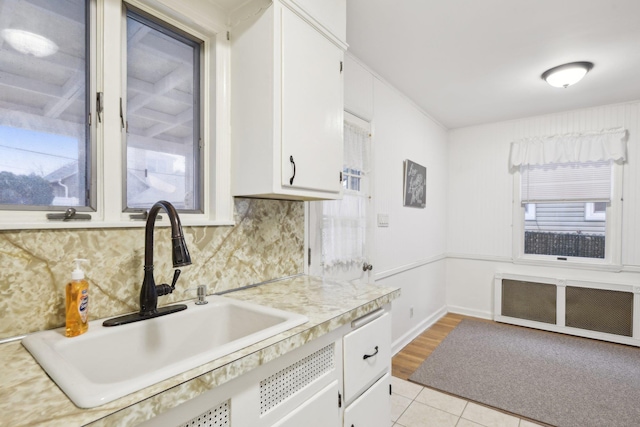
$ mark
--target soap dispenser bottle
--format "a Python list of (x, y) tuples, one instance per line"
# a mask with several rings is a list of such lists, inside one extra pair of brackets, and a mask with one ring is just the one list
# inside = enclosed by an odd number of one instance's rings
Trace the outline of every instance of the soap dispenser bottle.
[(85, 259), (75, 259), (76, 267), (71, 276), (71, 280), (66, 286), (66, 330), (65, 335), (68, 337), (74, 337), (84, 333), (88, 330), (88, 305), (89, 299), (88, 292), (89, 285), (81, 268), (81, 263), (88, 261)]

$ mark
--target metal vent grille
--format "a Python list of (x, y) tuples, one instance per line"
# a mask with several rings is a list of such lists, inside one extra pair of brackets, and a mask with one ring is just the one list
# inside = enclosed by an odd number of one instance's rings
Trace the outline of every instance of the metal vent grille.
[(302, 389), (326, 373), (334, 369), (335, 365), (334, 354), (334, 344), (332, 343), (282, 370), (265, 379), (260, 382), (260, 395), (261, 415), (266, 413), (271, 410)]
[(501, 314), (505, 316), (547, 323), (556, 324), (556, 303), (557, 295), (556, 286), (551, 284), (504, 279), (502, 281), (502, 301)]
[(206, 411), (187, 422), (179, 425), (178, 427), (230, 427), (230, 422), (229, 418), (230, 412), (230, 406), (229, 399), (219, 405)]
[(566, 286), (566, 326), (595, 331), (631, 337), (633, 320), (633, 293), (620, 291)]

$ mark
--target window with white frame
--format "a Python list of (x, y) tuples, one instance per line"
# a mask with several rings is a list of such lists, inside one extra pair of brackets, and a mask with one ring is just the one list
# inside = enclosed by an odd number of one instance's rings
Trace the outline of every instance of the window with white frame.
[(200, 146), (201, 135), (200, 96), (200, 49), (201, 41), (150, 16), (128, 7), (126, 15), (127, 57), (126, 132), (126, 210), (148, 209), (158, 200), (168, 200), (180, 211), (199, 211), (201, 206), (201, 192), (202, 184)]
[(626, 159), (626, 130), (615, 129), (610, 131), (524, 140), (512, 143), (510, 159), (512, 170), (517, 170), (519, 179), (517, 199), (519, 203), (514, 212), (514, 224), (519, 226), (514, 236), (519, 254), (516, 258), (529, 259), (606, 263), (617, 263), (621, 212), (618, 194), (621, 182), (620, 166)]
[[(130, 211), (143, 211), (160, 199), (169, 200), (182, 214), (184, 224), (231, 224), (233, 212), (229, 188), (221, 184), (228, 182), (229, 166), (229, 132), (227, 125), (216, 126), (228, 107), (227, 91), (217, 91), (215, 86), (226, 83), (218, 72), (228, 64), (228, 41), (217, 34), (226, 34), (226, 21), (207, 2), (197, 2), (193, 7), (179, 11), (165, 6), (166, 0), (29, 0), (0, 2), (0, 180), (0, 222), (3, 228), (56, 228), (129, 226), (134, 218)], [(54, 215), (46, 212), (57, 210), (66, 212)], [(92, 221), (70, 221), (81, 217)]]
[(90, 33), (88, 2), (84, 0), (0, 2), (0, 157), (0, 209), (23, 210), (61, 210), (71, 207), (81, 210), (95, 209), (95, 189), (91, 186), (95, 179), (95, 169), (92, 162), (95, 145), (89, 125), (91, 104), (87, 95), (92, 92), (89, 75), (92, 69), (88, 53)]

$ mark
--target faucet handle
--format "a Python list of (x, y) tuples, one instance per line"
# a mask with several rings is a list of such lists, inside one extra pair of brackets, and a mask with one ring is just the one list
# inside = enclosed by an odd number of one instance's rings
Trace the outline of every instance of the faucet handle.
[(180, 275), (181, 274), (181, 270), (180, 269), (176, 269), (174, 272), (174, 276), (173, 277), (171, 286), (172, 290), (175, 290), (175, 286)]
[(180, 275), (181, 271), (182, 270), (176, 269), (174, 272), (174, 274), (171, 285), (165, 284), (161, 284), (156, 287), (157, 295), (160, 296), (166, 295), (171, 293), (175, 290), (175, 286)]

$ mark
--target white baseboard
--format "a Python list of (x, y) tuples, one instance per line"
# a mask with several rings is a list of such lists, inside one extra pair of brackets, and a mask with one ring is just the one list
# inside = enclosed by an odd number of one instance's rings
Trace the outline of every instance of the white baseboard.
[(407, 345), (424, 331), (433, 325), (448, 312), (446, 306), (443, 306), (432, 315), (427, 318), (408, 331), (392, 343), (392, 355), (395, 355), (403, 349)]
[(448, 308), (448, 312), (458, 314), (479, 318), (493, 320), (493, 313), (488, 311), (484, 311), (472, 309), (467, 308), (458, 306), (451, 306), (451, 305), (446, 308)]

